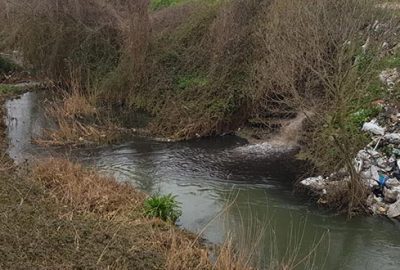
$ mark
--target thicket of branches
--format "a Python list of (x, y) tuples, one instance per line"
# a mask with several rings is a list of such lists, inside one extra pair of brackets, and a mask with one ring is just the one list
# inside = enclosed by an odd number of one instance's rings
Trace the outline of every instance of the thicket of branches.
[[(182, 1), (171, 7), (150, 11), (148, 0), (133, 1), (83, 0), (0, 0), (0, 31), (5, 41), (1, 46), (19, 50), (28, 64), (52, 80), (65, 82), (80, 81), (83, 93), (95, 93), (98, 104), (123, 107), (127, 110), (145, 110), (154, 116), (150, 128), (157, 134), (179, 138), (188, 138), (226, 133), (246, 124), (250, 118), (284, 112), (290, 115), (301, 111), (308, 115), (308, 123), (304, 138), (306, 156), (326, 172), (345, 167), (352, 171), (350, 159), (365, 141), (358, 128), (351, 120), (351, 116), (358, 110), (369, 106), (376, 93), (370, 91), (373, 63), (380, 55), (378, 50), (388, 34), (391, 22), (377, 9), (373, 0), (286, 0)], [(376, 21), (387, 27), (383, 30), (374, 28)], [(364, 51), (361, 47), (368, 39), (370, 44)]]

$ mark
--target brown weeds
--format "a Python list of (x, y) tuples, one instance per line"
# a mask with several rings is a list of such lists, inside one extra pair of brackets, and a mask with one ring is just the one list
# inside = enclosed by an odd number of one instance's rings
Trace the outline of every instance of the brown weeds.
[[(143, 217), (141, 211), (145, 195), (129, 185), (118, 183), (111, 177), (104, 177), (92, 170), (62, 159), (49, 159), (39, 161), (33, 171), (34, 181), (42, 185), (46, 193), (56, 204), (64, 206), (65, 210), (61, 210), (60, 216), (69, 218), (86, 215), (117, 222), (120, 231), (115, 234), (119, 234), (126, 230), (131, 230), (135, 232), (132, 236), (135, 238), (136, 244), (146, 249), (159, 252), (165, 256), (165, 265), (163, 269), (177, 270), (196, 269), (201, 270), (209, 269), (226, 270), (237, 269), (243, 270), (252, 268), (243, 266), (236, 258), (232, 245), (224, 245), (215, 264), (210, 261), (209, 249), (198, 242), (198, 238), (191, 234), (178, 230), (174, 227), (156, 219), (147, 219)], [(139, 235), (135, 233), (139, 230), (143, 232)], [(104, 252), (100, 255), (99, 260), (105, 255)], [(132, 251), (137, 249), (133, 246)]]
[(43, 138), (37, 139), (34, 142), (45, 145), (81, 145), (88, 144), (111, 143), (128, 134), (129, 130), (120, 127), (107, 118), (105, 114), (100, 114), (98, 109), (93, 104), (94, 102), (90, 95), (84, 93), (80, 88), (74, 87), (72, 93), (64, 93), (61, 99), (53, 101), (46, 109), (49, 120), (55, 122), (56, 127), (51, 129), (47, 129)]
[(34, 179), (44, 186), (51, 196), (59, 203), (68, 205), (80, 214), (93, 213), (108, 218), (112, 218), (118, 215), (122, 216), (131, 214), (139, 209), (145, 197), (144, 195), (126, 184), (117, 183), (112, 177), (101, 176), (91, 169), (85, 168), (81, 165), (75, 164), (63, 159), (49, 159), (38, 162), (33, 171)]
[[(253, 63), (254, 93), (255, 111), (270, 114), (295, 111), (312, 112), (308, 115), (306, 129), (303, 133), (304, 153), (318, 168), (322, 174), (326, 174), (346, 168), (351, 177), (349, 188), (350, 201), (344, 200), (342, 204), (349, 208), (349, 214), (362, 208), (365, 192), (353, 167), (352, 161), (354, 154), (366, 144), (366, 137), (360, 131), (360, 127), (352, 123), (351, 114), (370, 104), (368, 87), (376, 80), (371, 74), (371, 68), (378, 57), (381, 44), (386, 39), (384, 31), (374, 31), (373, 24), (377, 21), (389, 21), (374, 5), (375, 1), (361, 0), (317, 1), (299, 0), (286, 0), (284, 1), (272, 1), (270, 5), (265, 7), (258, 21), (259, 26), (256, 32), (256, 54), (261, 57)], [(359, 59), (370, 58), (367, 62), (361, 65)], [(368, 41), (369, 47), (365, 50), (360, 47)]]

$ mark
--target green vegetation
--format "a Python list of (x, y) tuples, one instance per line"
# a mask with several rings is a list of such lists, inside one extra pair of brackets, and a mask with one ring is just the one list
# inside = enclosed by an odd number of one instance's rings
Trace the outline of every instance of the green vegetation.
[(303, 156), (311, 160), (323, 174), (346, 167), (352, 171), (351, 159), (368, 138), (359, 131), (361, 123), (377, 114), (373, 101), (388, 97), (378, 80), (378, 74), (385, 67), (396, 67), (399, 63), (399, 52), (382, 49), (383, 42), (398, 44), (394, 32), (399, 24), (398, 18), (386, 10), (379, 8), (374, 0), (269, 0), (203, 1), (155, 0), (151, 1), (139, 0), (133, 3), (92, 0), (60, 3), (48, 0), (23, 0), (10, 7), (8, 16), (0, 15), (1, 24), (12, 33), (6, 39), (11, 49), (20, 50), (26, 61), (43, 74), (67, 87), (77, 89), (85, 96), (91, 96), (91, 104), (117, 119), (118, 112), (142, 110), (153, 117), (146, 129), (152, 134), (179, 139), (187, 139), (228, 133), (249, 125), (250, 119), (263, 119), (267, 122), (271, 115), (294, 115), (300, 111), (310, 112), (303, 137)]
[(176, 197), (170, 194), (165, 196), (157, 195), (153, 196), (145, 200), (144, 205), (145, 215), (149, 217), (156, 217), (168, 222), (175, 223), (182, 213), (180, 209), (179, 203), (176, 201)]
[(0, 75), (3, 74), (5, 74), (15, 70), (18, 68), (17, 66), (6, 59), (0, 56)]
[(172, 6), (185, 1), (186, 0), (151, 0), (150, 6), (152, 10), (157, 10), (163, 8)]
[(361, 128), (364, 123), (369, 121), (373, 118), (377, 116), (381, 110), (381, 108), (377, 106), (376, 107), (372, 107), (365, 109), (361, 109), (351, 115), (351, 117), (350, 121), (359, 128)]
[(13, 85), (4, 84), (0, 84), (0, 94), (10, 94), (18, 92), (20, 89), (20, 88)]
[(178, 80), (177, 84), (179, 88), (179, 89), (184, 90), (188, 88), (195, 87), (204, 87), (208, 82), (208, 81), (205, 77), (199, 76), (181, 76), (183, 77), (179, 77)]

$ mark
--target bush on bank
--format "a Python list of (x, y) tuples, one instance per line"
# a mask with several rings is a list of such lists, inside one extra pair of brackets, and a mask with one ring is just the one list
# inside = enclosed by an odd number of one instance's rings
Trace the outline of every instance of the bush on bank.
[(93, 95), (97, 106), (119, 107), (125, 110), (144, 110), (152, 115), (153, 119), (149, 127), (155, 134), (177, 138), (189, 138), (229, 133), (245, 125), (253, 118), (267, 119), (273, 114), (293, 115), (300, 111), (309, 113), (303, 140), (304, 148), (303, 156), (310, 159), (322, 170), (327, 172), (350, 165), (349, 159), (367, 140), (359, 131), (360, 121), (375, 113), (371, 101), (383, 96), (376, 84), (376, 69), (380, 59), (386, 55), (381, 49), (383, 41), (391, 41), (396, 19), (376, 5), (375, 0), (306, 0), (178, 1), (152, 1), (152, 10), (146, 0), (130, 2), (122, 1), (8, 1), (2, 0), (2, 5), (6, 7), (0, 17), (7, 29), (9, 46), (21, 51), (26, 61), (52, 79), (70, 85), (72, 81), (79, 81), (82, 92)]

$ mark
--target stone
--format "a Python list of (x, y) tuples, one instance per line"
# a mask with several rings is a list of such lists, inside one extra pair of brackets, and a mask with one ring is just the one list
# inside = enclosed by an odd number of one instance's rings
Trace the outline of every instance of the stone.
[(387, 216), (391, 218), (394, 218), (400, 216), (400, 200), (399, 200), (394, 203), (390, 205), (389, 206), (387, 213)]
[(369, 122), (364, 123), (362, 128), (362, 132), (363, 131), (376, 135), (382, 135), (382, 137), (385, 133), (385, 128), (382, 127), (377, 124), (376, 119), (374, 119)]
[(385, 140), (392, 144), (399, 144), (400, 142), (400, 133), (389, 133), (384, 135), (384, 140)]

